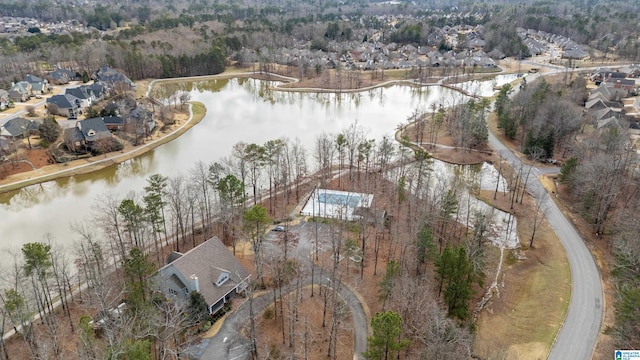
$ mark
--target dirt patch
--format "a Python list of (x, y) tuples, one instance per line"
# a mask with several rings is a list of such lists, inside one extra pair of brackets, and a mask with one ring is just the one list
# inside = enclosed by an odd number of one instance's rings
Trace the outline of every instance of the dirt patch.
[[(275, 304), (268, 307), (257, 319), (257, 333), (262, 334), (258, 338), (258, 347), (263, 355), (275, 359), (280, 358), (284, 354), (290, 354), (293, 348), (298, 358), (319, 359), (327, 357), (329, 346), (329, 332), (333, 319), (329, 310), (327, 312), (323, 328), (323, 314), (325, 293), (328, 289), (315, 285), (314, 297), (310, 297), (311, 286), (302, 289), (299, 303), (296, 310), (293, 305), (295, 294), (283, 297), (282, 302), (279, 297)], [(347, 310), (338, 322), (336, 351), (338, 359), (347, 359), (353, 357), (353, 324), (350, 314)], [(295, 318), (293, 329), (289, 327), (289, 320)], [(325, 294), (330, 298), (331, 292)]]
[(34, 148), (30, 149), (26, 148), (22, 148), (18, 152), (17, 156), (15, 158), (16, 161), (4, 161), (0, 167), (0, 179), (3, 179), (9, 176), (24, 172), (32, 171), (52, 164), (53, 160), (46, 149), (38, 148)]

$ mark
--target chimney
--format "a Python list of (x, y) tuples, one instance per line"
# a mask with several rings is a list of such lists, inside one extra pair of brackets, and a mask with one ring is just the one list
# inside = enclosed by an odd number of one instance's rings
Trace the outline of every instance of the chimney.
[(192, 291), (196, 291), (200, 292), (199, 281), (198, 277), (194, 274), (192, 274), (190, 278), (191, 279)]

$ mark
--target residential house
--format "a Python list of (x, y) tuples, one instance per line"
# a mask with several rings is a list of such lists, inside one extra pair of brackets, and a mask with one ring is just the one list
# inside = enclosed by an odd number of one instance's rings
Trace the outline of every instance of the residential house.
[(611, 118), (602, 119), (597, 121), (597, 125), (596, 126), (598, 131), (602, 131), (610, 129), (615, 128), (622, 132), (623, 128), (623, 127), (619, 119), (615, 117), (609, 117)]
[(136, 125), (136, 133), (140, 136), (146, 136), (150, 134), (156, 126), (156, 122), (153, 118), (153, 113), (140, 104), (136, 102), (136, 106), (130, 113), (131, 122)]
[(77, 152), (98, 149), (101, 141), (114, 138), (106, 126), (102, 118), (91, 118), (89, 119), (81, 120), (76, 122), (76, 126), (68, 129), (64, 129), (64, 135), (65, 143), (70, 150)]
[(95, 80), (105, 83), (112, 90), (115, 86), (120, 85), (126, 87), (130, 89), (135, 87), (135, 84), (126, 76), (120, 72), (107, 66), (103, 66), (97, 71), (94, 76)]
[(42, 122), (41, 120), (25, 119), (26, 118), (16, 117), (18, 118), (13, 118), (7, 121), (4, 125), (0, 126), (0, 135), (5, 137), (15, 139), (24, 137), (28, 134), (30, 135), (39, 132), (39, 127)]
[(84, 85), (87, 90), (93, 93), (93, 102), (102, 100), (105, 96), (107, 91), (107, 88), (105, 84), (100, 82), (94, 82), (93, 84), (85, 85)]
[(50, 88), (47, 80), (40, 78), (40, 77), (28, 74), (25, 77), (23, 81), (29, 83), (31, 86), (31, 95), (40, 95), (45, 94), (50, 92)]
[(157, 277), (161, 291), (169, 298), (174, 297), (188, 301), (189, 294), (194, 291), (200, 292), (206, 301), (209, 314), (216, 314), (235, 294), (242, 293), (247, 287), (249, 282), (250, 274), (217, 237), (213, 237), (185, 253), (172, 253), (168, 260), (168, 264), (159, 269)]
[(95, 96), (93, 96), (93, 92), (85, 86), (77, 86), (79, 87), (69, 88), (65, 89), (65, 94), (71, 95), (79, 99), (79, 105), (81, 111), (87, 108), (92, 105), (93, 101), (95, 100)]
[(0, 110), (4, 110), (12, 106), (12, 101), (10, 98), (9, 94), (6, 90), (0, 89)]
[(607, 108), (622, 109), (623, 107), (621, 103), (609, 101), (603, 101), (599, 99), (594, 99), (596, 100), (590, 100), (585, 103), (585, 108), (588, 110), (592, 111), (596, 111), (601, 110)]
[(620, 118), (621, 112), (619, 111), (615, 111), (614, 108), (607, 107), (599, 110), (596, 110), (593, 114), (593, 116), (596, 120), (600, 120), (612, 117)]
[(74, 96), (70, 94), (65, 94), (61, 95), (54, 95), (50, 97), (46, 101), (46, 107), (49, 113), (57, 115), (64, 116), (71, 119), (76, 119), (81, 113), (81, 107), (80, 109), (81, 100)]
[(596, 85), (600, 85), (601, 82), (604, 82), (608, 80), (613, 78), (618, 79), (622, 79), (626, 78), (627, 73), (616, 70), (615, 71), (609, 70), (597, 70), (591, 75), (591, 79)]
[(101, 118), (107, 128), (108, 129), (112, 131), (123, 130), (125, 126), (125, 119), (119, 116), (105, 116)]
[(8, 91), (10, 99), (15, 102), (24, 102), (28, 100), (31, 96), (31, 84), (26, 82), (22, 81), (17, 83), (12, 83), (11, 87)]
[(636, 64), (630, 64), (632, 65), (627, 65), (622, 67), (617, 70), (620, 72), (626, 73), (626, 77), (631, 78), (636, 78), (640, 76), (640, 65)]
[(59, 85), (68, 84), (70, 81), (75, 80), (76, 76), (75, 72), (74, 72), (69, 69), (57, 69), (49, 74), (49, 76), (52, 82)]
[(628, 97), (628, 91), (621, 87), (608, 86), (606, 82), (597, 88), (589, 92), (589, 98), (595, 94), (600, 93), (609, 101), (616, 101)]
[(627, 91), (632, 91), (636, 89), (636, 87), (635, 80), (622, 78), (623, 79), (617, 78), (611, 78), (606, 81), (607, 86), (612, 87), (618, 89), (623, 89)]

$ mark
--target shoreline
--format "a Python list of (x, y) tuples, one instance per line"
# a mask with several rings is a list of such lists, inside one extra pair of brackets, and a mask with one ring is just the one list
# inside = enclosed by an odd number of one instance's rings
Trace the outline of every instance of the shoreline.
[[(189, 102), (189, 115), (185, 122), (175, 129), (168, 133), (139, 146), (133, 148), (127, 151), (114, 152), (85, 159), (76, 160), (66, 163), (49, 165), (33, 170), (11, 175), (0, 181), (0, 195), (32, 185), (55, 180), (91, 173), (133, 159), (177, 138), (193, 127), (203, 119), (207, 111), (205, 104), (198, 102)], [(442, 85), (437, 82), (433, 83), (419, 83), (413, 80), (390, 80), (357, 89), (344, 89), (340, 90), (324, 88), (310, 87), (295, 88), (288, 85), (300, 82), (300, 79), (274, 73), (243, 71), (229, 71), (220, 74), (166, 79), (154, 79), (148, 85), (144, 94), (148, 97), (156, 83), (172, 83), (190, 81), (221, 79), (248, 78), (267, 80), (284, 81), (281, 85), (270, 87), (273, 91), (331, 93), (356, 93), (383, 87), (398, 85), (413, 86), (427, 86)], [(447, 162), (452, 161), (432, 154), (434, 158)], [(198, 111), (194, 112), (194, 106)]]
[(4, 194), (9, 192), (18, 190), (24, 187), (50, 181), (86, 174), (106, 168), (133, 159), (177, 138), (193, 127), (203, 119), (206, 114), (206, 107), (203, 103), (197, 102), (189, 102), (189, 115), (185, 122), (168, 133), (125, 152), (118, 151), (85, 159), (75, 160), (67, 163), (48, 165), (38, 169), (12, 175), (0, 181), (0, 194)]

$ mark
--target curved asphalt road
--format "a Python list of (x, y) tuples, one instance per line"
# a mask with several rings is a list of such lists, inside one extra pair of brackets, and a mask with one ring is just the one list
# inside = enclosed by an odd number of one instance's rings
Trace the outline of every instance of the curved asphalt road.
[[(188, 354), (189, 358), (208, 360), (245, 360), (250, 358), (251, 341), (241, 334), (241, 329), (249, 323), (249, 301), (245, 301), (242, 305), (235, 310), (230, 316), (225, 319), (219, 331), (213, 337), (206, 339), (200, 344), (191, 348)], [(327, 276), (327, 272), (316, 266), (314, 273), (314, 283), (337, 289), (343, 300), (349, 307), (352, 317), (354, 329), (354, 360), (361, 359), (360, 353), (367, 351), (368, 322), (362, 305), (351, 289), (341, 283), (333, 284)], [(274, 294), (270, 291), (253, 299), (254, 315), (259, 316), (266, 306), (271, 305)], [(303, 286), (311, 284), (311, 276), (303, 280)], [(289, 292), (294, 290), (292, 285), (282, 291)], [(263, 356), (262, 349), (258, 349), (259, 355)]]
[[(564, 246), (571, 269), (572, 290), (570, 303), (565, 320), (548, 355), (548, 359), (558, 360), (573, 359), (591, 359), (602, 324), (604, 298), (601, 278), (593, 257), (586, 245), (574, 227), (565, 217), (556, 204), (546, 193), (536, 176), (542, 173), (539, 169), (534, 168), (532, 174), (536, 175), (535, 181), (527, 181), (527, 188), (536, 198), (549, 223)], [(507, 161), (516, 169), (520, 167), (522, 162), (490, 132), (489, 137), (489, 144)], [(526, 167), (522, 173), (527, 174)]]

